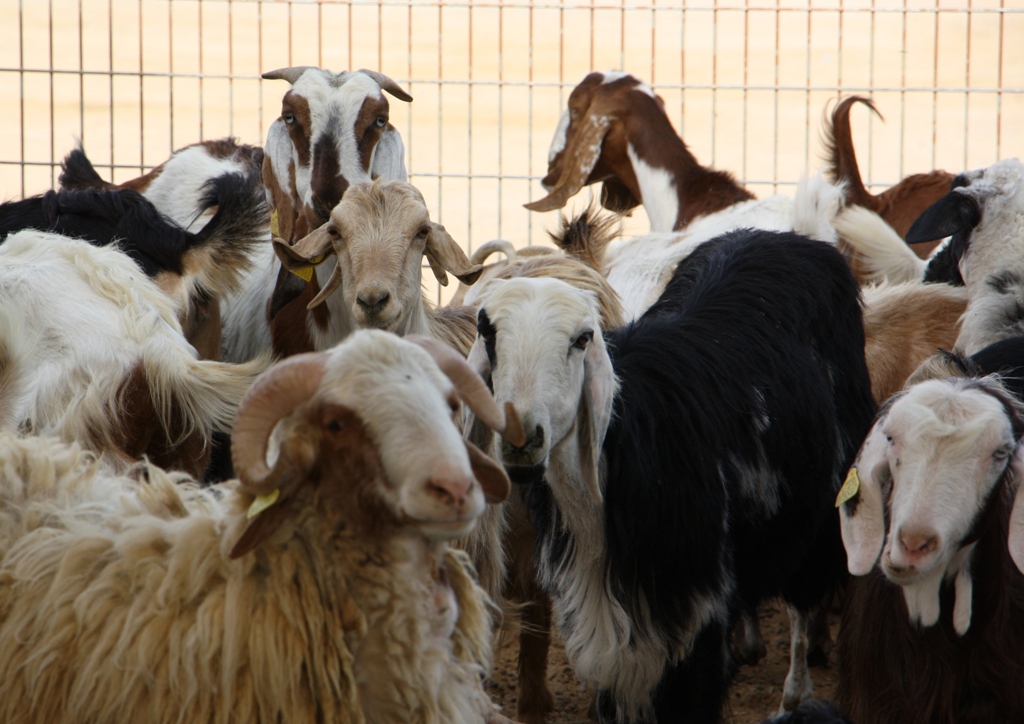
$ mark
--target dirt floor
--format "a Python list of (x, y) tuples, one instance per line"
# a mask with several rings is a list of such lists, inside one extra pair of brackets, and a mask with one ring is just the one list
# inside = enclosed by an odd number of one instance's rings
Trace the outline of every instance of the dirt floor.
[[(789, 644), (789, 623), (784, 607), (779, 604), (763, 606), (759, 614), (762, 632), (768, 651), (767, 656), (757, 666), (740, 668), (734, 679), (728, 704), (721, 720), (731, 724), (756, 724), (775, 715), (781, 702), (783, 683), (788, 670)], [(548, 719), (548, 724), (568, 724), (588, 721), (589, 695), (579, 683), (565, 658), (561, 643), (554, 637), (548, 668), (548, 682), (556, 701), (555, 711)], [(506, 635), (497, 654), (493, 679), (490, 685), (492, 698), (501, 706), (505, 715), (514, 718), (516, 711), (516, 664), (518, 652), (517, 637)], [(815, 697), (831, 699), (836, 683), (834, 651), (830, 656), (828, 668), (811, 668)], [(832, 614), (829, 620), (833, 638), (837, 634), (838, 614)]]

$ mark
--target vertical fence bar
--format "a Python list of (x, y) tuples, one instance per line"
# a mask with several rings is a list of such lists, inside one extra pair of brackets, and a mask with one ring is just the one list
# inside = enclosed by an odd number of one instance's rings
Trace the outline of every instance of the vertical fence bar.
[(139, 85), (139, 165), (138, 170), (140, 175), (144, 173), (145, 161), (145, 97), (144, 93), (145, 81), (144, 51), (143, 48), (144, 24), (143, 5), (140, 1), (138, 8), (139, 36), (138, 50), (139, 64), (139, 75), (138, 79)]
[(48, 50), (49, 60), (49, 70), (48, 79), (49, 83), (50, 141), (49, 145), (51, 161), (50, 167), (51, 173), (51, 186), (56, 186), (56, 178), (54, 158), (55, 146), (55, 113), (54, 108), (55, 104), (54, 87), (54, 38), (53, 15), (53, 0), (49, 0), (48, 6), (49, 44)]
[(110, 107), (109, 114), (110, 123), (109, 134), (109, 140), (111, 171), (111, 176), (112, 180), (117, 180), (114, 178), (116, 165), (114, 140), (115, 118), (114, 75), (114, 51), (113, 0), (108, 0), (108, 68), (109, 90)]

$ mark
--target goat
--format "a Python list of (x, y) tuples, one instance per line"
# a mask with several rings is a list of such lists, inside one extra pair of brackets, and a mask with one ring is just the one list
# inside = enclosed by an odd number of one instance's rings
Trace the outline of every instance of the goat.
[(259, 377), (240, 407), (232, 443), (239, 480), (208, 490), (144, 463), (133, 477), (111, 475), (95, 457), (52, 440), (0, 436), (0, 457), (5, 473), (0, 486), (0, 718), (51, 722), (184, 721), (478, 722), (497, 717), (481, 683), (490, 663), (490, 607), (465, 557), (445, 542), (470, 530), (486, 501), (501, 500), (510, 485), (499, 465), (463, 441), (451, 417), (462, 403), (517, 440), (513, 413), (497, 408), (483, 384), (457, 354), (427, 339), (425, 349), (380, 331), (363, 331), (327, 353), (291, 358)]
[[(473, 316), (455, 314), (437, 315), (424, 299), (421, 287), (421, 265), (425, 256), (440, 284), (448, 284), (447, 270), (469, 284), (480, 274), (480, 265), (473, 265), (442, 225), (431, 221), (420, 191), (407, 183), (375, 181), (351, 186), (340, 203), (333, 210), (329, 221), (292, 246), (277, 238), (273, 245), (286, 270), (315, 275), (319, 292), (309, 300), (310, 291), (304, 292), (305, 307), (277, 311), (269, 327), (275, 353), (285, 356), (301, 352), (326, 349), (361, 327), (385, 329), (400, 335), (411, 333), (427, 334), (450, 342), (467, 352), (472, 342)], [(236, 308), (251, 309), (257, 305), (242, 303)], [(334, 264), (321, 262), (333, 255)], [(244, 326), (236, 323), (230, 327), (238, 331)]]
[[(853, 146), (849, 117), (850, 110), (856, 102), (863, 104), (882, 119), (872, 100), (859, 96), (850, 96), (839, 101), (833, 110), (830, 119), (824, 120), (822, 133), (826, 159), (825, 173), (830, 180), (843, 186), (847, 203), (867, 208), (878, 214), (901, 238), (905, 238), (910, 226), (924, 210), (947, 193), (953, 178), (952, 174), (941, 170), (909, 175), (890, 188), (877, 195), (870, 194), (863, 184)], [(913, 249), (919, 257), (927, 259), (937, 242), (917, 245)]]
[(69, 442), (77, 440), (93, 450), (109, 452), (129, 461), (146, 455), (156, 464), (201, 475), (209, 458), (211, 432), (228, 429), (240, 399), (253, 380), (270, 362), (265, 355), (241, 366), (196, 359), (196, 351), (185, 341), (171, 301), (123, 252), (54, 234), (29, 230), (11, 234), (0, 248), (0, 376), (1, 426), (38, 434), (56, 435)]
[(700, 245), (678, 268), (660, 300), (637, 321), (604, 336), (595, 296), (554, 279), (495, 280), (478, 314), (478, 336), (468, 360), (489, 380), (497, 400), (512, 402), (523, 415), (527, 444), (498, 446), (499, 456), (529, 509), (537, 534), (539, 581), (550, 595), (569, 659), (582, 681), (599, 688), (599, 713), (605, 721), (718, 721), (731, 669), (727, 632), (733, 615), (759, 600), (781, 594), (791, 603), (794, 650), (783, 703), (791, 709), (811, 693), (802, 647), (806, 644), (803, 616), (842, 575), (841, 546), (831, 501), (873, 415), (856, 283), (836, 249), (790, 234), (746, 230)]
[(893, 399), (880, 413), (861, 450), (838, 502), (851, 580), (839, 634), (839, 684), (835, 698), (856, 722), (1006, 722), (1024, 719), (1024, 658), (1020, 655), (1024, 635), (1024, 580), (1010, 556), (1024, 537), (1010, 522), (1014, 495), (1024, 472), (1020, 442), (1024, 429), (1019, 406), (994, 378), (953, 379), (922, 381)]
[(161, 214), (152, 202), (132, 189), (96, 189), (49, 191), (42, 195), (0, 205), (0, 239), (15, 231), (33, 229), (79, 238), (97, 245), (114, 245), (129, 256), (172, 300), (186, 336), (204, 359), (219, 359), (221, 343), (220, 333), (219, 300), (221, 296), (240, 287), (241, 276), (251, 265), (252, 243), (269, 216), (258, 176), (226, 173), (210, 180), (204, 187), (193, 215), (216, 206), (217, 212), (195, 234), (185, 230)]

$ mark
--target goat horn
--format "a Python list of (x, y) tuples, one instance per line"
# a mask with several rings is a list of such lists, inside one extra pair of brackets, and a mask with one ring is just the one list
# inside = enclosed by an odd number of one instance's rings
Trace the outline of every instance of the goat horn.
[(278, 457), (272, 469), (266, 465), (266, 450), (271, 433), (279, 421), (301, 404), (310, 399), (318, 387), (326, 371), (327, 356), (323, 353), (310, 353), (291, 357), (273, 367), (258, 378), (249, 389), (239, 406), (232, 432), (232, 459), (243, 489), (255, 495), (263, 495), (301, 480), (309, 472), (316, 452), (307, 441), (287, 439), (282, 442)]
[(459, 395), (479, 419), (490, 428), (499, 432), (503, 437), (516, 446), (523, 446), (526, 440), (521, 421), (512, 403), (506, 403), (503, 411), (494, 398), (483, 380), (461, 355), (451, 347), (433, 338), (422, 335), (406, 335), (405, 339), (418, 345), (430, 354), (441, 370), (453, 383)]
[(356, 72), (362, 73), (370, 77), (378, 83), (382, 90), (386, 91), (398, 99), (407, 102), (413, 102), (413, 97), (403, 89), (391, 78), (379, 72), (366, 69), (360, 69)]
[(612, 122), (612, 116), (590, 116), (584, 123), (582, 129), (570, 139), (570, 144), (563, 156), (564, 160), (563, 172), (549, 195), (538, 201), (523, 205), (530, 211), (550, 211), (564, 207), (568, 200), (582, 188), (601, 155), (603, 140)]
[(282, 79), (287, 81), (291, 84), (294, 84), (306, 70), (313, 69), (317, 69), (313, 66), (295, 66), (282, 68), (263, 73), (262, 76), (263, 79)]

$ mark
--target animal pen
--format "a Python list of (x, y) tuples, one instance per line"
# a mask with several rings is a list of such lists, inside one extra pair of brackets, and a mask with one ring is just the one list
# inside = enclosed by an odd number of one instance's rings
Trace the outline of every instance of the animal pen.
[[(261, 80), (260, 73), (283, 66), (315, 65), (337, 71), (364, 67), (381, 71), (409, 90), (415, 102), (391, 101), (391, 120), (403, 135), (410, 181), (422, 190), (431, 212), (468, 250), (499, 236), (519, 246), (546, 242), (545, 230), (555, 227), (555, 214), (529, 213), (522, 204), (541, 197), (549, 143), (570, 90), (591, 70), (622, 69), (651, 84), (665, 102), (669, 117), (700, 163), (731, 171), (757, 195), (791, 192), (801, 175), (820, 167), (819, 133), (824, 112), (838, 96), (857, 93), (873, 98), (885, 122), (859, 107), (853, 112), (854, 141), (865, 182), (877, 191), (910, 173), (940, 168), (956, 172), (1024, 152), (1024, 0), (741, 0), (633, 3), (595, 0), (573, 2), (388, 0), (341, 2), (258, 2), (247, 0), (1, 0), (0, 5), (0, 93), (7, 100), (1, 120), (0, 189), (7, 200), (55, 186), (61, 159), (79, 138), (102, 175), (124, 182), (165, 160), (174, 149), (197, 141), (232, 135), (247, 143), (262, 144), (269, 124), (278, 116), (285, 82)], [(626, 234), (646, 232), (647, 217), (639, 210), (622, 225)], [(590, 195), (585, 190), (565, 210), (583, 207)]]

